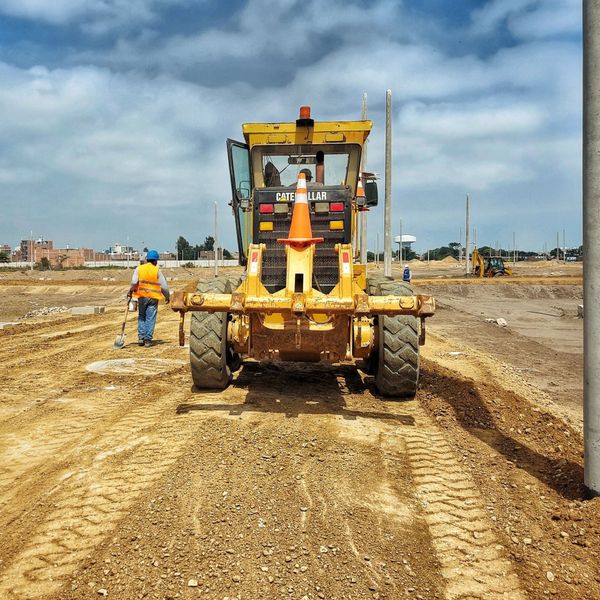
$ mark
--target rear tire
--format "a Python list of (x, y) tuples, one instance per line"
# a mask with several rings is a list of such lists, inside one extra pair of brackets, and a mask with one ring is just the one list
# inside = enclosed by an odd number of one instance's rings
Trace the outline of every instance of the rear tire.
[[(224, 313), (192, 312), (190, 331), (190, 363), (193, 382), (197, 388), (202, 389), (223, 390), (228, 386), (232, 378), (232, 371), (230, 364), (234, 355), (227, 345), (227, 334), (228, 314)], [(235, 282), (229, 278), (217, 278), (217, 279), (198, 282), (197, 291), (201, 293), (231, 293), (237, 286)]]
[[(379, 339), (377, 354), (373, 361), (376, 367), (375, 376), (375, 382), (379, 391), (383, 396), (408, 398), (413, 397), (416, 393), (418, 385), (420, 365), (419, 354), (419, 334), (418, 319), (413, 316), (388, 316), (378, 315), (377, 320)], [(411, 287), (403, 283), (390, 281), (379, 283), (379, 294), (400, 296), (413, 294)]]
[[(379, 295), (379, 286), (384, 283), (388, 283), (393, 282), (393, 279), (380, 275), (373, 277), (368, 277), (366, 281), (366, 293), (370, 296)], [(378, 360), (379, 352), (377, 348), (374, 348), (370, 355), (364, 359), (361, 368), (370, 375), (375, 375), (377, 371)], [(377, 322), (377, 317), (374, 321)]]

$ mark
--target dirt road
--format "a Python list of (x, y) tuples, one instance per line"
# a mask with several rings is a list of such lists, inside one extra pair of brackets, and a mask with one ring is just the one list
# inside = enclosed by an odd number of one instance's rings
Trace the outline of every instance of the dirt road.
[(157, 332), (160, 343), (149, 349), (138, 347), (131, 332), (125, 350), (112, 349), (121, 312), (110, 308), (104, 316), (70, 318), (59, 315), (48, 321), (0, 330), (0, 362), (4, 378), (0, 400), (0, 598), (84, 599), (107, 596), (111, 598), (422, 598), (600, 598), (598, 501), (582, 502), (581, 436), (577, 424), (562, 417), (549, 394), (500, 360), (432, 326), (423, 355), (422, 386), (415, 400), (399, 403), (379, 398), (371, 381), (353, 367), (244, 366), (227, 392), (216, 395), (191, 391), (186, 349), (176, 347), (176, 316), (161, 307)]

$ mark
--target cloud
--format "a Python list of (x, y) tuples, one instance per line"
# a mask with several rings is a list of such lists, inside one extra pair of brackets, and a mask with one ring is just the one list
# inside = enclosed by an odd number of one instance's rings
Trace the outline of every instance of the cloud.
[(479, 9), (474, 10), (471, 15), (472, 23), (471, 33), (478, 35), (487, 35), (505, 23), (512, 34), (519, 39), (531, 39), (552, 37), (564, 35), (577, 35), (581, 28), (581, 2), (577, 0), (492, 0)]
[(57, 26), (76, 24), (82, 27), (87, 32), (100, 34), (129, 25), (138, 26), (154, 22), (158, 18), (159, 10), (169, 5), (182, 4), (180, 0), (0, 0), (0, 13), (14, 17), (42, 22)]
[[(96, 0), (49, 3), (0, 1), (0, 12), (29, 11), (30, 18), (80, 28), (117, 28), (115, 40), (100, 44), (77, 37), (61, 42), (63, 55), (53, 67), (38, 58), (36, 64), (15, 66), (5, 45), (0, 71), (0, 196), (7, 206), (0, 228), (0, 241), (37, 227), (36, 234), (66, 238), (67, 243), (106, 245), (128, 235), (169, 248), (180, 233), (197, 242), (212, 231), (212, 202), (220, 203), (222, 237), (230, 247), (235, 243), (228, 205), (230, 194), (224, 139), (240, 139), (242, 122), (293, 120), (300, 105), (310, 104), (318, 120), (357, 119), (362, 92), (369, 92), (369, 116), (375, 123), (369, 146), (369, 167), (383, 174), (384, 92), (393, 89), (394, 125), (394, 195), (401, 199), (395, 212), (419, 238), (446, 243), (462, 219), (461, 203), (467, 190), (489, 207), (478, 215), (482, 237), (499, 224), (492, 217), (498, 205), (509, 214), (524, 214), (529, 231), (552, 219), (576, 225), (577, 211), (564, 215), (565, 197), (580, 202), (580, 42), (556, 22), (571, 23), (579, 9), (559, 0), (488, 2), (454, 33), (454, 46), (436, 42), (442, 17), (416, 20), (403, 3), (387, 0), (372, 3), (306, 0), (300, 13), (298, 1), (271, 2), (255, 0), (220, 15), (218, 27), (203, 22), (205, 2), (196, 2), (199, 28), (160, 22), (171, 0), (133, 0), (129, 9), (117, 16), (118, 1)], [(457, 40), (486, 38), (486, 47), (459, 47)], [(508, 45), (501, 39), (504, 26), (519, 35)], [(381, 207), (369, 213), (372, 227), (380, 221)], [(32, 34), (31, 43), (44, 44)], [(531, 199), (523, 212), (524, 198)]]

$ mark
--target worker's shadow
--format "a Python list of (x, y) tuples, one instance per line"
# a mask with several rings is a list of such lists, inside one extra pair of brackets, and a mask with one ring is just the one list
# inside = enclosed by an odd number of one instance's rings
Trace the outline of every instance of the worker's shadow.
[[(551, 488), (567, 499), (583, 499), (585, 495), (583, 480), (583, 467), (573, 460), (578, 451), (574, 447), (559, 453), (556, 457), (548, 456), (549, 449), (541, 453), (502, 430), (507, 428), (498, 422), (488, 407), (486, 402), (470, 382), (452, 375), (451, 371), (432, 369), (425, 360), (422, 366), (422, 386), (450, 407), (455, 418), (463, 429), (483, 442), (511, 462)], [(566, 429), (566, 425), (553, 417), (541, 414), (537, 423), (521, 423), (520, 429), (530, 428), (529, 435), (547, 448), (553, 445), (547, 425), (549, 420), (556, 421), (554, 429)], [(511, 403), (517, 406), (526, 402), (515, 393), (509, 392)], [(432, 409), (442, 419), (447, 410), (442, 406), (436, 405)], [(505, 412), (512, 407), (504, 405), (498, 408), (499, 412)], [(572, 434), (574, 446), (577, 435), (573, 430)]]
[(363, 384), (355, 366), (331, 366), (320, 364), (292, 363), (273, 363), (269, 364), (245, 363), (232, 384), (233, 388), (248, 390), (243, 403), (214, 403), (214, 393), (208, 401), (202, 402), (202, 392), (198, 392), (198, 402), (181, 404), (177, 408), (177, 413), (182, 414), (194, 411), (228, 411), (230, 415), (240, 415), (247, 412), (262, 413), (280, 413), (289, 418), (294, 418), (301, 414), (326, 415), (336, 415), (346, 419), (366, 418), (379, 419), (410, 426), (414, 425), (414, 418), (409, 415), (387, 412), (383, 405), (381, 411), (372, 410), (372, 401), (364, 404), (370, 404), (371, 408), (349, 408), (344, 398), (344, 394), (363, 394), (370, 386)]

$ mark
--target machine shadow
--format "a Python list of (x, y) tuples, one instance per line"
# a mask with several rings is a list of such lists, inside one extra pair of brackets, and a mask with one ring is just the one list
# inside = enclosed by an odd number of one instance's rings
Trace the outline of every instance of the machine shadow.
[[(478, 390), (474, 389), (470, 382), (454, 377), (447, 371), (441, 372), (424, 364), (422, 368), (423, 386), (451, 407), (456, 420), (463, 429), (518, 466), (568, 500), (585, 499), (582, 465), (563, 456), (555, 458), (540, 453), (502, 431)], [(520, 401), (518, 395), (514, 394), (516, 403)]]
[(243, 403), (214, 403), (214, 391), (209, 402), (202, 402), (203, 391), (198, 391), (199, 402), (180, 404), (176, 410), (177, 414), (183, 414), (195, 411), (228, 411), (230, 415), (240, 415), (246, 412), (283, 414), (288, 418), (294, 418), (301, 414), (308, 415), (332, 415), (351, 420), (357, 418), (378, 419), (410, 426), (415, 425), (413, 416), (373, 410), (373, 399), (366, 402), (369, 406), (364, 409), (348, 407), (345, 398), (346, 394), (363, 394), (370, 386), (363, 384), (355, 366), (333, 366), (318, 364), (294, 363), (273, 363), (269, 364), (245, 363), (232, 385), (233, 388), (248, 390)]

